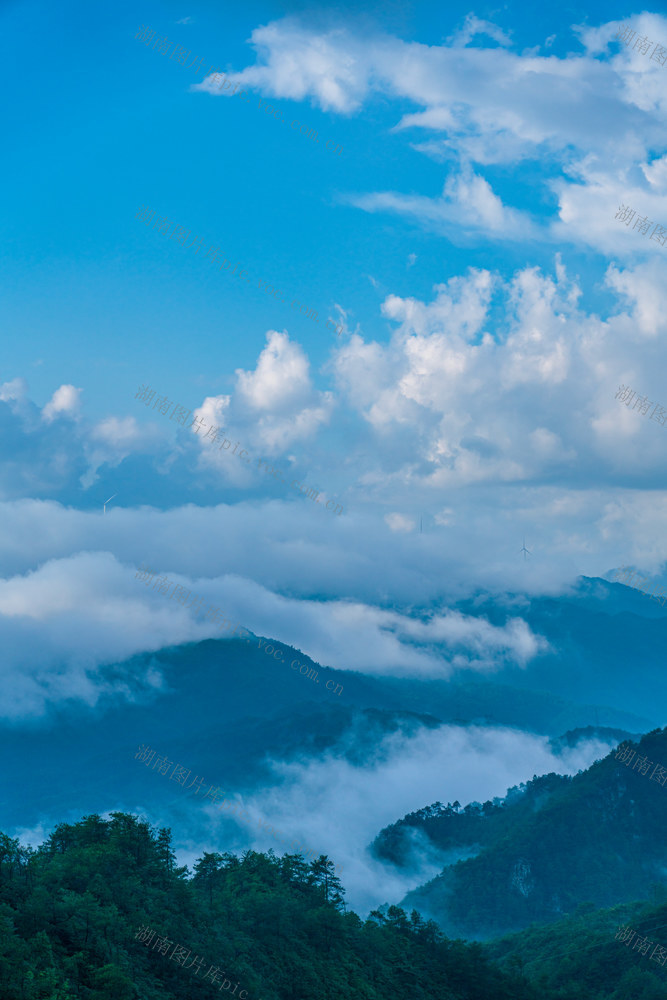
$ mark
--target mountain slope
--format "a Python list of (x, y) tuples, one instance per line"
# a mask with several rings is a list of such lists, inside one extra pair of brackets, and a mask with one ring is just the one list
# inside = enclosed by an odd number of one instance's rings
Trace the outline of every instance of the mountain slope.
[[(582, 577), (570, 591), (557, 597), (544, 596), (528, 598), (518, 595), (500, 599), (490, 594), (480, 594), (456, 605), (461, 612), (485, 616), (492, 624), (503, 625), (509, 616), (520, 616), (535, 634), (546, 638), (551, 648), (532, 660), (528, 669), (510, 662), (500, 665), (493, 675), (496, 682), (568, 699), (580, 704), (601, 702), (617, 711), (624, 710), (651, 720), (642, 731), (667, 723), (663, 710), (667, 702), (667, 675), (663, 651), (667, 640), (667, 611), (634, 588), (598, 579)], [(629, 664), (642, 663), (642, 684), (634, 683)], [(599, 724), (618, 725), (612, 718), (600, 714)], [(592, 715), (586, 722), (596, 721)]]
[[(660, 905), (637, 902), (595, 911), (592, 907), (582, 904), (574, 915), (544, 927), (532, 927), (519, 933), (489, 942), (484, 950), (506, 970), (518, 971), (546, 992), (575, 989), (577, 997), (589, 1000), (628, 1000), (635, 997), (644, 1000), (663, 1000), (667, 993), (667, 893), (664, 889), (657, 893), (663, 897)], [(627, 940), (620, 934), (621, 928), (626, 928)]]
[[(139, 744), (147, 744), (227, 790), (251, 789), (267, 779), (266, 758), (287, 759), (319, 754), (334, 749), (354, 761), (371, 752), (388, 732), (413, 732), (449, 721), (502, 724), (554, 737), (589, 722), (595, 710), (556, 698), (486, 682), (454, 682), (373, 677), (322, 667), (299, 651), (276, 641), (272, 644), (283, 653), (282, 665), (255, 647), (236, 639), (203, 641), (136, 657), (108, 669), (128, 678), (160, 673), (166, 678), (162, 687), (141, 688), (130, 703), (103, 699), (95, 709), (70, 705), (38, 722), (21, 728), (5, 725), (0, 731), (0, 752), (14, 763), (0, 774), (0, 796), (5, 824), (30, 827), (56, 816), (76, 815), (83, 809), (105, 810), (111, 801), (128, 808), (138, 801), (148, 807), (164, 800), (161, 786), (146, 787), (145, 776), (132, 759)], [(641, 721), (628, 713), (614, 712), (612, 717), (627, 731), (642, 731)], [(320, 684), (288, 668), (294, 657), (318, 672)], [(325, 687), (326, 678), (343, 685), (339, 697)], [(70, 775), (73, 779), (63, 786), (62, 775)], [(24, 789), (31, 786), (32, 794), (26, 801)]]
[(240, 859), (232, 855), (204, 854), (192, 877), (175, 867), (168, 830), (155, 831), (133, 817), (117, 813), (107, 822), (94, 814), (74, 825), (61, 824), (37, 853), (26, 852), (0, 833), (0, 1000), (187, 1000), (210, 997), (216, 985), (244, 1000), (324, 1000), (353, 996), (371, 1000), (534, 1000), (555, 998), (491, 964), (478, 946), (445, 941), (436, 929), (394, 907), (386, 914), (363, 922), (353, 913), (344, 913), (343, 891), (324, 856), (308, 865), (296, 854), (279, 859), (249, 851)]
[[(664, 826), (667, 815), (667, 788), (649, 777), (657, 764), (667, 768), (667, 730), (656, 730), (633, 745), (634, 759), (647, 758), (652, 762), (647, 775), (618, 761), (613, 753), (572, 778), (550, 775), (531, 782), (521, 800), (514, 793), (505, 802), (469, 808), (467, 813), (411, 819), (410, 824), (441, 845), (458, 849), (474, 847), (477, 855), (446, 867), (441, 875), (405, 896), (405, 904), (436, 920), (448, 934), (485, 937), (528, 926), (533, 921), (550, 921), (573, 911), (580, 902), (592, 902), (597, 908), (648, 896), (653, 884), (664, 882), (667, 859)], [(398, 850), (389, 831), (377, 843), (385, 853)]]

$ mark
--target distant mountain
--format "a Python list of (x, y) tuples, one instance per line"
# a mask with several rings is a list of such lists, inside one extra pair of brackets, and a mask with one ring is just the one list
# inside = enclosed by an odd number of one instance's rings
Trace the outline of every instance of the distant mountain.
[[(73, 817), (88, 809), (104, 812), (111, 807), (178, 808), (179, 787), (168, 782), (147, 782), (145, 770), (132, 759), (139, 744), (147, 744), (211, 782), (231, 791), (253, 790), (271, 778), (266, 758), (286, 760), (307, 758), (333, 751), (359, 763), (375, 752), (386, 735), (400, 731), (408, 735), (449, 722), (512, 727), (555, 737), (567, 730), (588, 725), (595, 714), (627, 733), (647, 730), (646, 720), (620, 710), (576, 704), (543, 692), (534, 693), (482, 679), (461, 681), (372, 677), (319, 665), (297, 649), (273, 640), (273, 646), (282, 652), (284, 664), (236, 638), (193, 643), (136, 656), (121, 664), (109, 664), (105, 673), (127, 679), (144, 676), (149, 668), (164, 675), (164, 687), (136, 689), (132, 702), (104, 698), (95, 709), (69, 704), (36, 723), (0, 727), (0, 751), (13, 765), (0, 771), (1, 817), (6, 826), (32, 827), (54, 816)], [(319, 673), (316, 680), (288, 668), (294, 658)], [(328, 679), (344, 687), (338, 696), (325, 688)]]
[(549, 740), (549, 745), (555, 753), (560, 753), (566, 749), (571, 749), (581, 742), (596, 739), (605, 742), (620, 743), (628, 738), (632, 738), (637, 740), (641, 738), (642, 733), (630, 733), (623, 729), (593, 726), (588, 726), (570, 730), (561, 736)]
[(524, 928), (536, 921), (550, 921), (572, 912), (581, 902), (603, 907), (649, 896), (653, 885), (666, 882), (667, 852), (664, 830), (667, 813), (667, 788), (658, 782), (663, 766), (667, 777), (667, 729), (650, 732), (628, 750), (635, 755), (628, 766), (618, 760), (613, 752), (574, 777), (547, 774), (509, 792), (505, 800), (470, 804), (463, 810), (458, 803), (444, 807), (439, 803), (412, 815), (381, 832), (373, 847), (377, 855), (396, 864), (403, 854), (409, 863), (414, 850), (450, 851), (455, 856), (439, 876), (405, 896), (404, 904), (437, 921), (447, 935), (484, 938)]
[[(527, 622), (533, 632), (546, 638), (551, 649), (532, 660), (527, 668), (507, 662), (494, 671), (493, 682), (564, 698), (578, 704), (603, 704), (614, 710), (631, 713), (650, 721), (638, 730), (644, 731), (667, 724), (667, 673), (662, 652), (667, 643), (667, 610), (634, 588), (598, 579), (581, 577), (568, 593), (554, 597), (497, 596), (481, 593), (455, 606), (464, 613), (485, 616), (492, 624), (503, 625), (508, 617), (519, 616)], [(597, 724), (632, 728), (626, 723), (600, 712)], [(642, 684), (634, 683), (636, 664), (641, 664)], [(574, 725), (591, 724), (597, 719), (592, 715), (585, 721)]]

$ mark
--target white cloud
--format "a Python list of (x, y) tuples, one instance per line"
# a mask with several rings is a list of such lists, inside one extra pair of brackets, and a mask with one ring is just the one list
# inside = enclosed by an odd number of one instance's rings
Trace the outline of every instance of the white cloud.
[[(20, 469), (27, 482), (42, 474), (41, 462), (47, 462), (49, 475), (66, 476), (79, 460), (89, 465), (81, 480), (86, 487), (133, 455), (149, 455), (155, 480), (169, 476), (185, 498), (194, 471), (201, 487), (265, 490), (255, 459), (286, 460), (296, 476), (308, 475), (311, 486), (339, 495), (347, 491), (346, 508), (381, 506), (380, 515), (392, 514), (394, 527), (430, 510), (437, 490), (462, 489), (480, 483), (539, 485), (543, 476), (559, 476), (563, 489), (623, 485), (622, 468), (658, 470), (661, 459), (660, 425), (615, 401), (617, 386), (624, 382), (656, 403), (662, 402), (654, 377), (667, 360), (662, 285), (664, 262), (608, 267), (605, 287), (617, 306), (607, 320), (579, 308), (580, 289), (557, 256), (552, 274), (525, 267), (506, 282), (488, 271), (472, 269), (435, 287), (430, 301), (387, 294), (380, 311), (395, 330), (387, 343), (367, 342), (359, 330), (349, 332), (345, 310), (339, 310), (348, 336), (332, 344), (331, 357), (320, 373), (333, 381), (333, 388), (316, 388), (305, 351), (286, 334), (270, 330), (254, 369), (237, 370), (235, 388), (227, 395), (206, 396), (194, 413), (251, 454), (251, 466), (214, 446), (205, 430), (197, 435), (168, 421), (139, 424), (134, 416), (110, 416), (89, 428), (82, 419), (69, 431), (64, 420), (35, 430), (24, 383), (11, 382), (0, 407), (21, 406), (14, 418), (25, 421), (24, 436), (6, 437), (17, 457), (4, 474)], [(347, 442), (338, 440), (334, 411), (345, 416)], [(57, 434), (59, 467), (46, 434)], [(330, 435), (326, 453), (321, 445), (324, 433)], [(341, 457), (332, 465), (330, 447)], [(456, 515), (457, 502), (446, 504)]]
[[(533, 267), (519, 269), (508, 281), (486, 270), (472, 269), (436, 286), (426, 299), (387, 294), (381, 312), (392, 332), (383, 343), (366, 339), (358, 326), (343, 339), (334, 338), (328, 362), (314, 376), (306, 352), (285, 334), (270, 330), (255, 367), (239, 371), (228, 395), (205, 395), (197, 412), (252, 454), (251, 466), (167, 419), (140, 424), (134, 416), (109, 416), (91, 426), (85, 419), (44, 422), (20, 379), (4, 384), (0, 401), (3, 459), (0, 468), (1, 496), (56, 495), (66, 504), (81, 505), (80, 487), (104, 478), (95, 505), (122, 487), (125, 506), (134, 502), (122, 480), (135, 456), (145, 456), (136, 488), (142, 503), (176, 503), (170, 529), (188, 536), (197, 555), (192, 558), (178, 547), (178, 572), (231, 573), (270, 588), (375, 606), (379, 554), (385, 585), (405, 602), (431, 599), (444, 561), (449, 568), (448, 595), (457, 597), (477, 586), (553, 591), (582, 572), (592, 576), (629, 561), (654, 574), (665, 558), (665, 494), (662, 489), (663, 427), (613, 398), (621, 382), (665, 407), (657, 375), (667, 363), (667, 342), (662, 297), (663, 262), (609, 266), (604, 293), (610, 301), (606, 319), (580, 306), (581, 290), (557, 256), (552, 274)], [(345, 516), (336, 518), (258, 471), (255, 458), (271, 456), (268, 461), (345, 505)], [(149, 510), (133, 547), (106, 533), (125, 521), (115, 509), (104, 527), (105, 548), (130, 564), (162, 515)], [(240, 542), (219, 550), (199, 535), (214, 514), (180, 506), (193, 498), (220, 512)], [(380, 632), (378, 664), (401, 661), (401, 641), (394, 630), (366, 616), (356, 641)], [(40, 561), (100, 547), (99, 522), (74, 543), (41, 551)], [(536, 542), (536, 556), (525, 564), (517, 556), (524, 531)], [(345, 662), (350, 650), (341, 640), (338, 646), (318, 645), (317, 650)], [(158, 563), (174, 550), (174, 540), (159, 529)], [(36, 525), (18, 517), (18, 533), (32, 539)], [(38, 520), (52, 517), (61, 522), (51, 507), (38, 507)], [(247, 556), (264, 539), (266, 559)], [(9, 567), (16, 555), (10, 538), (3, 565)], [(423, 515), (426, 532), (407, 531)], [(234, 504), (241, 489), (255, 498)]]
[(297, 443), (315, 437), (320, 427), (329, 422), (334, 405), (334, 395), (330, 392), (316, 392), (310, 379), (308, 358), (300, 346), (291, 341), (287, 334), (272, 330), (266, 334), (267, 344), (261, 353), (254, 371), (236, 370), (236, 390), (230, 411), (232, 421), (252, 429), (251, 440), (268, 451), (271, 456)]
[[(153, 677), (108, 680), (103, 666), (140, 652), (219, 635), (215, 626), (194, 621), (187, 610), (135, 581), (135, 567), (142, 562), (196, 593), (251, 630), (296, 646), (325, 665), (377, 674), (447, 678), (453, 670), (492, 671), (507, 661), (525, 668), (545, 647), (514, 610), (501, 625), (451, 609), (451, 602), (487, 589), (495, 593), (561, 593), (578, 574), (599, 575), (627, 561), (655, 575), (667, 559), (667, 496), (651, 490), (565, 490), (555, 486), (532, 490), (496, 487), (453, 494), (449, 506), (425, 522), (424, 533), (396, 531), (397, 520), (386, 524), (372, 511), (334, 518), (302, 500), (240, 503), (207, 508), (190, 505), (165, 511), (121, 508), (103, 518), (101, 509), (88, 513), (43, 501), (0, 502), (0, 560), (7, 576), (0, 583), (0, 636), (5, 654), (0, 680), (0, 704), (5, 714), (16, 718), (41, 714), (47, 706), (72, 697), (93, 705), (104, 690), (131, 698), (137, 686), (159, 682)], [(523, 532), (534, 555), (526, 562), (519, 552)], [(390, 599), (392, 610), (377, 605)]]
[[(300, 26), (292, 18), (281, 22), (274, 22), (253, 30), (251, 40), (260, 58), (266, 62), (228, 75), (232, 83), (259, 89), (273, 96), (301, 101), (311, 93), (324, 110), (334, 109), (340, 112), (348, 113), (360, 105), (360, 96), (368, 87), (367, 72), (360, 58), (364, 44), (359, 40), (352, 41), (344, 30), (334, 29), (325, 34), (316, 34)], [(210, 81), (209, 77), (198, 89), (207, 89)]]
[(665, 264), (659, 260), (651, 260), (642, 266), (629, 267), (622, 271), (612, 263), (606, 272), (606, 284), (628, 303), (632, 306), (629, 317), (637, 334), (649, 340), (657, 337), (665, 332), (667, 311), (667, 289), (664, 284)]
[(179, 616), (166, 606), (149, 615), (131, 589), (129, 573), (107, 553), (83, 553), (61, 560), (48, 561), (29, 574), (0, 581), (0, 630), (3, 646), (7, 651), (0, 676), (2, 715), (7, 718), (39, 716), (50, 706), (72, 700), (94, 705), (102, 694), (111, 692), (130, 697), (144, 686), (160, 685), (159, 678), (150, 671), (142, 678), (123, 677), (110, 680), (100, 668), (102, 664), (124, 659), (143, 649), (159, 646), (169, 634), (174, 642), (188, 630), (193, 637), (197, 632), (194, 623), (176, 620)]
[(658, 193), (662, 195), (667, 194), (667, 156), (664, 155), (655, 159), (649, 163), (641, 163), (640, 167), (651, 187)]
[[(557, 258), (554, 276), (546, 276), (534, 267), (522, 270), (507, 284), (486, 272), (474, 271), (436, 287), (432, 303), (389, 295), (382, 306), (385, 316), (400, 325), (388, 345), (366, 344), (357, 337), (336, 354), (335, 367), (340, 393), (345, 393), (347, 406), (357, 406), (377, 438), (391, 440), (391, 448), (376, 447), (378, 477), (367, 467), (363, 483), (387, 489), (387, 483), (410, 485), (410, 489), (489, 481), (529, 480), (548, 468), (574, 475), (583, 454), (591, 459), (590, 482), (598, 481), (604, 467), (617, 469), (628, 456), (636, 463), (655, 468), (660, 436), (645, 433), (659, 428), (630, 423), (646, 444), (639, 455), (631, 442), (612, 445), (613, 428), (629, 418), (617, 411), (614, 395), (619, 382), (635, 379), (638, 392), (652, 393), (655, 381), (649, 372), (665, 362), (664, 348), (656, 342), (665, 322), (659, 296), (656, 304), (650, 290), (665, 267), (655, 262), (628, 270), (609, 268), (607, 285), (630, 300), (634, 309), (627, 315), (621, 310), (607, 322), (578, 310), (580, 291)], [(484, 330), (490, 307), (499, 295), (505, 298), (503, 323), (495, 322), (495, 337)], [(635, 345), (638, 338), (655, 341), (643, 375), (638, 366)], [(542, 390), (549, 386), (548, 402)]]
[(99, 470), (103, 465), (113, 468), (118, 467), (123, 460), (133, 454), (154, 451), (165, 438), (165, 431), (153, 426), (140, 426), (133, 416), (122, 418), (111, 416), (94, 425), (84, 446), (88, 464), (87, 470), (80, 478), (81, 485), (87, 489), (97, 481)]
[(497, 26), (488, 21), (477, 18), (474, 14), (470, 13), (466, 16), (463, 28), (455, 34), (454, 38), (457, 45), (464, 47), (474, 37), (478, 35), (486, 35), (501, 44), (507, 46), (511, 44), (511, 40), (510, 36)]
[(61, 385), (54, 393), (51, 399), (44, 407), (42, 411), (42, 416), (45, 421), (50, 422), (54, 420), (57, 416), (64, 415), (70, 417), (76, 417), (80, 413), (81, 401), (80, 397), (82, 390), (69, 384)]
[(366, 848), (384, 826), (435, 801), (467, 803), (505, 796), (507, 789), (542, 773), (574, 774), (608, 753), (612, 745), (592, 740), (557, 757), (543, 738), (506, 729), (443, 726), (435, 730), (423, 730), (413, 737), (397, 734), (385, 737), (372, 759), (359, 766), (333, 753), (301, 763), (274, 762), (275, 786), (239, 797), (255, 823), (238, 827), (245, 844), (250, 835), (252, 847), (260, 851), (273, 847), (279, 855), (286, 850), (270, 836), (256, 830), (258, 817), (273, 826), (288, 843), (295, 838), (319, 853), (326, 853), (345, 870), (342, 878), (350, 905), (361, 914), (390, 899), (399, 899), (410, 889), (439, 873), (441, 866), (424, 856), (414, 871), (400, 872), (374, 860)]
[(3, 383), (0, 387), (0, 401), (7, 402), (11, 402), (23, 399), (27, 395), (28, 389), (26, 381), (22, 378), (14, 378), (13, 380)]
[(255, 371), (249, 373), (237, 368), (237, 381), (239, 397), (252, 409), (258, 411), (274, 411), (291, 410), (295, 401), (301, 401), (312, 392), (308, 371), (309, 367), (308, 358), (297, 344), (290, 342), (288, 334), (270, 330), (266, 335), (267, 345), (260, 355)]
[(466, 166), (461, 172), (449, 176), (445, 183), (442, 196), (435, 199), (420, 195), (404, 195), (394, 192), (388, 192), (346, 197), (347, 202), (369, 212), (388, 211), (417, 218), (428, 226), (451, 237), (463, 227), (464, 231), (477, 230), (493, 233), (498, 239), (513, 240), (530, 238), (537, 235), (538, 229), (525, 213), (505, 206), (486, 180)]
[[(0, 683), (2, 712), (11, 718), (40, 713), (50, 704), (72, 698), (93, 705), (102, 692), (113, 689), (100, 667), (135, 655), (194, 640), (222, 636), (216, 624), (192, 618), (187, 609), (136, 580), (136, 573), (107, 552), (87, 552), (45, 561), (32, 571), (0, 581), (0, 632), (6, 652)], [(399, 675), (447, 676), (454, 667), (487, 671), (506, 659), (524, 666), (544, 645), (521, 621), (509, 620), (503, 628), (456, 613), (433, 616), (430, 621), (418, 622), (398, 613), (382, 611), (360, 602), (306, 600), (282, 597), (244, 575), (227, 574), (202, 582), (148, 558), (148, 563), (158, 574), (166, 569), (171, 582), (183, 585), (223, 609), (227, 617), (254, 631), (296, 646), (322, 662), (346, 668)], [(137, 515), (118, 511), (117, 524), (134, 534)], [(124, 677), (118, 690), (131, 697), (132, 687)], [(85, 519), (99, 521), (98, 513)]]
[[(667, 200), (661, 167), (650, 163), (650, 155), (663, 141), (667, 117), (667, 101), (660, 64), (637, 50), (612, 42), (618, 22), (573, 28), (572, 51), (561, 57), (539, 54), (537, 48), (518, 53), (510, 50), (511, 38), (498, 27), (469, 14), (451, 41), (436, 46), (406, 41), (383, 34), (371, 35), (338, 28), (327, 31), (299, 25), (291, 17), (258, 28), (251, 34), (258, 61), (230, 78), (276, 96), (302, 101), (309, 97), (322, 108), (342, 114), (361, 113), (364, 103), (376, 95), (417, 106), (415, 111), (404, 111), (395, 129), (417, 129), (431, 134), (415, 149), (459, 164), (451, 170), (441, 196), (385, 191), (346, 196), (348, 201), (368, 211), (391, 211), (415, 218), (425, 226), (462, 240), (485, 229), (497, 240), (520, 240), (536, 236), (554, 242), (570, 241), (630, 256), (650, 252), (646, 241), (627, 241), (612, 216), (621, 201), (657, 222), (667, 220)], [(538, 226), (526, 211), (505, 205), (489, 181), (471, 165), (514, 164), (530, 158), (550, 165), (543, 193), (559, 196), (559, 214), (547, 225)], [(667, 39), (667, 18), (645, 13), (632, 20), (638, 34)], [(487, 47), (469, 42), (484, 35), (498, 43)]]
[[(231, 398), (230, 394), (204, 398), (203, 404), (194, 410), (193, 417), (197, 420), (203, 420), (201, 433), (193, 431), (192, 436), (200, 449), (199, 468), (213, 468), (223, 476), (225, 480), (240, 487), (250, 485), (253, 481), (252, 474), (247, 468), (250, 459), (245, 454), (241, 460), (247, 442), (237, 440), (233, 431), (229, 427), (229, 418)], [(192, 447), (192, 437), (188, 443)]]
[(121, 419), (110, 417), (97, 424), (91, 433), (92, 440), (103, 443), (113, 449), (126, 450), (139, 443), (141, 439), (141, 432), (136, 420), (132, 417)]
[(22, 423), (26, 430), (34, 428), (38, 423), (38, 409), (30, 400), (28, 394), (29, 388), (25, 378), (17, 377), (0, 385), (0, 402), (6, 404), (10, 412)]
[(397, 512), (386, 514), (384, 519), (392, 532), (398, 532), (409, 533), (415, 530), (415, 520)]

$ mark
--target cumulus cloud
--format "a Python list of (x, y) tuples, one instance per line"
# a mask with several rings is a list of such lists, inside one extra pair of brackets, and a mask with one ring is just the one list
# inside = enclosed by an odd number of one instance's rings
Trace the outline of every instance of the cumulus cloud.
[(238, 390), (240, 398), (251, 409), (257, 411), (291, 411), (295, 402), (302, 402), (312, 391), (308, 372), (309, 364), (306, 355), (297, 344), (291, 343), (287, 334), (270, 331), (267, 335), (267, 345), (261, 353), (255, 370), (251, 372), (237, 369)]
[(235, 397), (236, 412), (245, 413), (253, 418), (257, 427), (255, 439), (272, 454), (283, 450), (296, 442), (315, 436), (320, 425), (328, 422), (333, 408), (334, 398), (331, 392), (315, 392), (310, 379), (308, 358), (298, 344), (291, 342), (287, 334), (270, 331), (266, 334), (267, 345), (260, 355), (255, 370), (250, 373), (237, 368), (237, 393)]
[(34, 429), (39, 423), (39, 410), (29, 397), (29, 387), (27, 381), (21, 377), (16, 377), (0, 385), (0, 403), (5, 405), (0, 407), (0, 418), (7, 429), (11, 425), (14, 430), (21, 426), (29, 430)]
[[(258, 458), (265, 455), (312, 487), (341, 499), (346, 513), (338, 518), (271, 479), (271, 500), (265, 499), (269, 477), (188, 429), (145, 411), (128, 395), (129, 416), (111, 415), (91, 425), (87, 419), (43, 421), (20, 378), (4, 384), (0, 401), (3, 457), (0, 484), (4, 500), (27, 495), (58, 496), (64, 504), (96, 504), (121, 488), (123, 504), (132, 503), (132, 488), (142, 503), (174, 506), (168, 514), (108, 511), (102, 536), (98, 520), (83, 520), (73, 534), (59, 505), (4, 506), (4, 517), (29, 539), (46, 539), (39, 561), (104, 547), (128, 564), (138, 562), (137, 549), (149, 544), (154, 564), (188, 575), (234, 574), (269, 590), (339, 602), (338, 613), (356, 642), (378, 639), (376, 670), (401, 663), (400, 622), (385, 622), (354, 606), (372, 609), (393, 597), (405, 603), (460, 597), (479, 587), (555, 592), (579, 574), (599, 575), (626, 561), (658, 573), (667, 551), (662, 543), (667, 505), (662, 487), (662, 425), (613, 398), (621, 382), (663, 405), (655, 373), (665, 368), (664, 310), (650, 298), (651, 287), (663, 287), (660, 262), (608, 267), (605, 290), (611, 304), (604, 317), (581, 306), (581, 288), (557, 256), (552, 273), (524, 266), (508, 279), (478, 267), (439, 283), (425, 299), (388, 293), (380, 309), (391, 333), (383, 342), (367, 339), (358, 327), (333, 344), (329, 360), (314, 374), (305, 351), (286, 334), (271, 330), (254, 368), (238, 370), (230, 393), (206, 396), (196, 413)], [(340, 638), (327, 644), (313, 628), (313, 655), (352, 664), (350, 650)], [(3, 540), (6, 572), (27, 572), (40, 565), (17, 555), (11, 533)], [(534, 557), (526, 563), (517, 556), (524, 533), (533, 539)], [(228, 528), (222, 548), (203, 536), (217, 533), (216, 517)], [(411, 651), (416, 667), (431, 667), (431, 651)], [(468, 649), (467, 664), (484, 670), (485, 656)], [(285, 642), (312, 626), (306, 614), (297, 633), (283, 632)], [(80, 486), (103, 480), (90, 500)], [(193, 498), (212, 506), (205, 511), (186, 506)], [(279, 623), (267, 617), (262, 627), (271, 632)], [(441, 584), (443, 564), (450, 570), (446, 585)], [(192, 551), (173, 540), (183, 535)], [(414, 529), (423, 517), (424, 535)]]
[(28, 390), (27, 382), (22, 378), (16, 378), (8, 382), (3, 383), (0, 387), (0, 401), (8, 403), (18, 401), (26, 397)]
[(140, 426), (134, 417), (118, 418), (113, 416), (104, 419), (93, 427), (84, 446), (88, 467), (80, 479), (82, 486), (88, 488), (99, 479), (98, 471), (103, 464), (112, 469), (118, 467), (125, 458), (136, 453), (155, 452), (166, 435), (157, 428)]
[(629, 267), (622, 270), (612, 263), (606, 272), (606, 285), (617, 293), (620, 300), (629, 306), (628, 317), (636, 332), (641, 338), (654, 339), (665, 329), (665, 317), (667, 313), (667, 289), (664, 284), (665, 267), (661, 261), (652, 260), (643, 266)]
[[(531, 267), (518, 272), (508, 283), (487, 272), (470, 269), (466, 277), (437, 286), (431, 303), (389, 294), (382, 307), (386, 317), (400, 325), (388, 345), (369, 344), (355, 337), (336, 354), (335, 367), (339, 389), (349, 407), (356, 404), (373, 430), (384, 438), (391, 432), (391, 448), (382, 449), (377, 465), (387, 474), (395, 468), (394, 488), (400, 481), (412, 489), (489, 481), (538, 481), (549, 468), (565, 481), (585, 477), (591, 486), (603, 477), (610, 481), (624, 459), (655, 469), (660, 437), (621, 412), (614, 396), (619, 382), (636, 380), (638, 391), (650, 393), (655, 382), (648, 369), (661, 363), (663, 352), (655, 340), (666, 324), (648, 289), (665, 267), (654, 262), (629, 269), (609, 268), (607, 285), (632, 305), (604, 321), (579, 309), (580, 289), (557, 258), (553, 277)], [(610, 436), (623, 419), (644, 442), (640, 456), (629, 439), (616, 451)], [(491, 307), (503, 298), (504, 323), (486, 330)], [(377, 498), (386, 488), (386, 480), (367, 471), (364, 482)], [(639, 363), (636, 348), (638, 339), (652, 345)], [(420, 447), (414, 445), (418, 427)]]
[(79, 414), (81, 406), (81, 400), (80, 398), (82, 390), (70, 384), (65, 384), (55, 391), (52, 397), (42, 410), (42, 418), (49, 423), (59, 416), (75, 417)]
[[(259, 356), (256, 368), (251, 371), (236, 369), (236, 392), (232, 395), (206, 398), (203, 406), (194, 412), (204, 418), (207, 426), (229, 425), (245, 442), (263, 449), (270, 455), (278, 454), (298, 442), (303, 442), (316, 436), (320, 426), (328, 423), (335, 404), (332, 392), (319, 392), (314, 389), (309, 372), (309, 361), (303, 349), (286, 334), (271, 329), (266, 335), (267, 344)], [(217, 463), (221, 468), (230, 469), (232, 477), (238, 481), (247, 482), (244, 471), (239, 469), (238, 464), (230, 465), (227, 455), (212, 458), (218, 453), (208, 451), (205, 436), (201, 435), (201, 444), (204, 463)]]

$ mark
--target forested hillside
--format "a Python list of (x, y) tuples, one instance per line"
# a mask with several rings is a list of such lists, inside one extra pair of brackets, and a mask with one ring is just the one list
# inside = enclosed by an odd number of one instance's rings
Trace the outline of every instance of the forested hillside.
[(566, 787), (570, 779), (566, 776), (551, 773), (510, 789), (503, 799), (497, 798), (492, 801), (468, 803), (464, 808), (458, 801), (445, 806), (438, 802), (410, 814), (382, 830), (371, 846), (377, 857), (400, 868), (409, 868), (412, 863), (411, 852), (415, 839), (415, 830), (428, 840), (432, 846), (443, 851), (454, 849), (477, 851), (508, 833), (545, 803), (555, 792)]
[(504, 968), (518, 971), (540, 986), (546, 997), (553, 991), (570, 991), (581, 1000), (663, 1000), (667, 994), (667, 889), (656, 885), (652, 895), (662, 901), (658, 904), (634, 903), (596, 911), (592, 906), (582, 904), (574, 915), (550, 925), (532, 928), (489, 943), (488, 951)]
[(61, 824), (38, 850), (24, 849), (5, 835), (0, 835), (0, 1000), (188, 1000), (226, 990), (242, 1000), (336, 1000), (353, 996), (365, 1000), (543, 1000), (551, 996), (510, 971), (502, 972), (487, 959), (481, 946), (445, 940), (435, 926), (394, 906), (365, 920), (345, 911), (344, 892), (325, 856), (309, 864), (295, 854), (281, 859), (249, 851), (242, 858), (205, 852), (192, 876), (176, 866), (169, 831), (156, 831), (132, 816), (114, 812), (108, 822), (93, 814), (73, 825)]
[(403, 903), (435, 920), (450, 936), (489, 937), (528, 926), (532, 922), (555, 920), (574, 911), (581, 902), (605, 908), (626, 901), (648, 898), (653, 884), (664, 883), (667, 860), (664, 827), (667, 816), (667, 730), (656, 730), (629, 746), (629, 761), (618, 760), (614, 751), (573, 778), (550, 774), (531, 781), (521, 796), (515, 788), (504, 801), (471, 804), (461, 811), (458, 802), (443, 808), (440, 804), (407, 818), (400, 827), (388, 828), (375, 843), (379, 853), (395, 861), (400, 854), (409, 826), (418, 829), (437, 847), (476, 854), (447, 867), (442, 874), (406, 896)]

